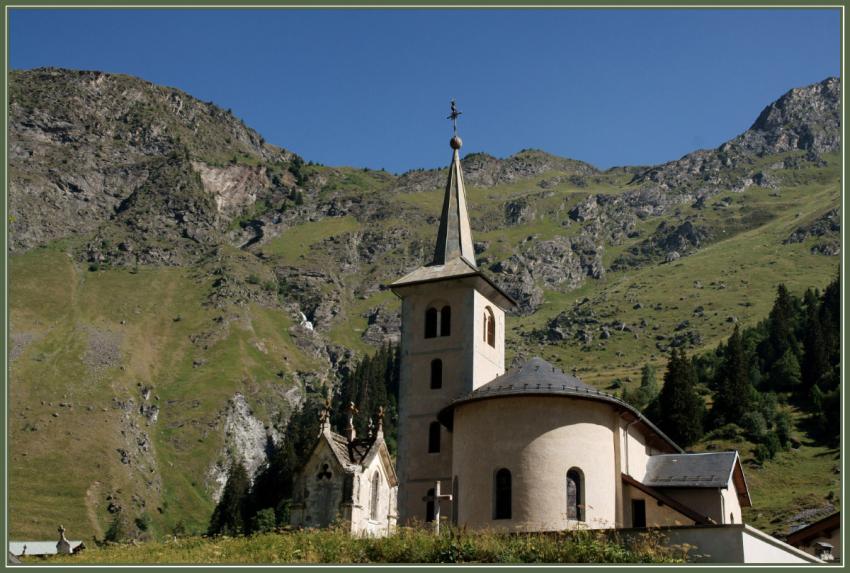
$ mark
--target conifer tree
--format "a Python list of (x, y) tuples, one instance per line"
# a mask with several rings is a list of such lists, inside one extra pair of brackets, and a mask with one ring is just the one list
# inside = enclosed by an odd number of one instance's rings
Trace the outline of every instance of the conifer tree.
[(749, 381), (749, 372), (743, 346), (741, 334), (737, 325), (723, 349), (723, 358), (716, 374), (715, 386), (716, 390), (710, 416), (713, 426), (718, 427), (728, 423), (737, 423), (745, 413), (751, 410), (755, 401), (755, 392)]
[(641, 371), (641, 377), (640, 386), (632, 393), (628, 393), (624, 391), (624, 400), (630, 403), (637, 408), (642, 410), (648, 406), (657, 396), (659, 391), (656, 376), (655, 368), (649, 364), (645, 364)]
[(821, 321), (821, 311), (819, 302), (814, 292), (808, 291), (806, 295), (806, 316), (805, 329), (803, 337), (803, 358), (801, 366), (801, 378), (804, 391), (808, 393), (829, 370), (828, 351)]
[(823, 294), (819, 311), (819, 317), (821, 324), (823, 336), (823, 340), (829, 362), (833, 366), (840, 364), (841, 352), (840, 341), (841, 310), (840, 305), (841, 291), (840, 276), (837, 276), (826, 288)]
[(245, 524), (247, 516), (247, 506), (250, 483), (246, 469), (241, 461), (233, 463), (230, 469), (227, 481), (219, 502), (212, 514), (208, 530), (209, 535), (237, 535), (245, 532)]
[(767, 321), (767, 337), (759, 347), (759, 353), (762, 359), (763, 371), (769, 372), (775, 362), (779, 360), (792, 345), (795, 340), (794, 331), (795, 302), (783, 283), (777, 287), (777, 295)]
[(696, 377), (694, 368), (690, 360), (686, 356), (683, 350), (673, 349), (664, 378), (664, 384), (658, 398), (658, 420), (660, 428), (672, 439), (681, 446), (691, 445), (703, 435), (703, 419), (705, 412), (704, 402), (696, 390)]

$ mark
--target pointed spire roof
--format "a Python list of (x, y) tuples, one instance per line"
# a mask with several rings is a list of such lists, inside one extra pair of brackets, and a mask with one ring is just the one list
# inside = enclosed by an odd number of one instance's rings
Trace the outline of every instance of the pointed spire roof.
[(453, 157), (449, 169), (440, 222), (432, 265), (443, 265), (455, 258), (461, 257), (474, 268), (477, 268), (467, 209), (462, 169), (460, 161), (459, 152), (462, 142), (456, 134), (451, 140), (450, 144), (453, 150)]
[(463, 142), (457, 134), (456, 119), (462, 112), (457, 110), (454, 100), (452, 100), (452, 114), (447, 118), (453, 121), (454, 135), (450, 141), (453, 155), (448, 174), (444, 199), (433, 260), (426, 266), (422, 266), (389, 285), (397, 295), (401, 296), (399, 288), (451, 279), (467, 281), (502, 308), (505, 309), (516, 306), (516, 302), (477, 267), (467, 209), (464, 184), (459, 152)]

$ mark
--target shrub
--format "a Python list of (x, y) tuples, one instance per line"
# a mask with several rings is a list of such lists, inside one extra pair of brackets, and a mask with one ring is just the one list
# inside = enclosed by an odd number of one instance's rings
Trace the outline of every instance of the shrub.
[(741, 419), (741, 425), (755, 441), (759, 441), (768, 432), (767, 424), (762, 413), (751, 411), (744, 414)]
[(277, 525), (275, 511), (273, 508), (267, 508), (259, 511), (252, 519), (251, 529), (257, 533), (266, 533), (274, 530)]
[(150, 527), (152, 521), (150, 515), (145, 512), (138, 517), (134, 521), (136, 526), (139, 530), (143, 532), (147, 531)]
[(720, 439), (727, 440), (738, 440), (744, 433), (744, 429), (733, 423), (729, 423), (715, 429), (708, 433), (705, 437), (706, 440)]

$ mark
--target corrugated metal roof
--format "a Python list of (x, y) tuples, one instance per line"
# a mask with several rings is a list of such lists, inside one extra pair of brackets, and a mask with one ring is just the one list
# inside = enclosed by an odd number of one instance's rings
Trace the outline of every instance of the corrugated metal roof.
[(731, 478), (738, 453), (734, 452), (718, 452), (687, 454), (668, 454), (651, 456), (648, 461), (646, 473), (642, 483), (654, 487), (697, 487), (726, 488)]

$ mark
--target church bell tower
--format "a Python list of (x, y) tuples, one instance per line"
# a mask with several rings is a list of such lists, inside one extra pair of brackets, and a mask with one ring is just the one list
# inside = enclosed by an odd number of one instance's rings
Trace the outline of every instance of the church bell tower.
[[(505, 311), (516, 303), (477, 268), (467, 209), (464, 184), (459, 152), (463, 142), (457, 134), (457, 118), (460, 114), (452, 100), (454, 135), (450, 141), (452, 152), (433, 260), (390, 285), (394, 293), (402, 299), (402, 326), (397, 468), (399, 480), (398, 506), (400, 523), (433, 520), (433, 504), (424, 500), (439, 479), (442, 492), (453, 491), (452, 454), (452, 434), (437, 421), (437, 413), (451, 402), (504, 373)], [(444, 508), (441, 512), (453, 519), (453, 512)]]

